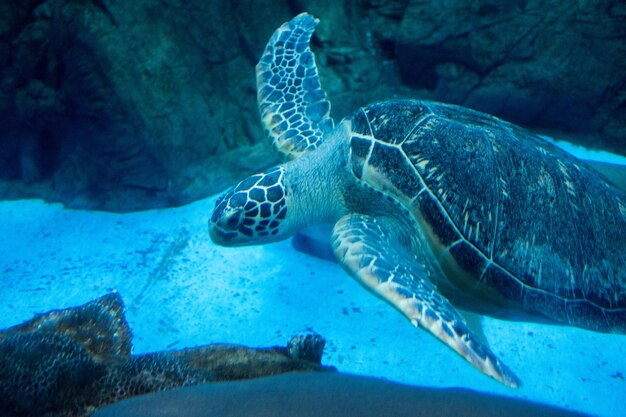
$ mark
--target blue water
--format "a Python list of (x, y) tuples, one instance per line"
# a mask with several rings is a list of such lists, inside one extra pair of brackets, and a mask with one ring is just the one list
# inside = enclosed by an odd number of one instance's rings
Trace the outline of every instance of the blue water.
[(336, 366), (339, 370), (413, 384), (438, 387), (464, 387), (537, 401), (600, 416), (626, 416), (626, 336), (593, 332), (571, 327), (480, 318), (485, 336), (492, 349), (524, 382), (520, 389), (510, 389), (482, 375), (449, 349), (424, 332), (414, 329), (401, 315), (358, 285), (335, 263), (318, 259), (295, 251), (289, 240), (269, 245), (233, 249), (215, 246), (208, 237), (207, 225), (214, 203), (215, 196), (183, 207), (124, 214), (74, 210), (36, 200), (0, 202), (1, 233), (0, 238), (0, 328), (22, 322), (38, 312), (81, 304), (113, 290), (121, 294), (127, 306), (127, 316), (134, 335), (135, 353), (139, 353), (218, 342), (239, 343), (251, 346), (284, 345), (291, 336), (303, 330), (314, 330), (329, 340), (322, 363)]

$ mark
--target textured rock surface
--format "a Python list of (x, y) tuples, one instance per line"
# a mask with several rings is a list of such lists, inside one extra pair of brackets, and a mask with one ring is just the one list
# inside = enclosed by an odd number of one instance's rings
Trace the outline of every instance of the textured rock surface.
[[(12, 184), (17, 194), (31, 190), (33, 194), (43, 193), (74, 206), (91, 206), (125, 210), (151, 206), (178, 204), (215, 192), (243, 173), (273, 160), (265, 146), (253, 146), (263, 139), (258, 124), (254, 90), (253, 58), (264, 44), (245, 28), (247, 21), (238, 18), (237, 6), (228, 2), (167, 2), (154, 5), (150, 2), (72, 2), (51, 0), (22, 6), (17, 17), (7, 20), (3, 34), (6, 39), (2, 86), (4, 113), (1, 157), (5, 166), (0, 175), (5, 179), (21, 179), (28, 187)], [(262, 11), (254, 17), (263, 18)]]
[(72, 206), (125, 210), (181, 204), (213, 193), (247, 174), (277, 162), (264, 140), (257, 114), (254, 85), (254, 66), (272, 30), (295, 14), (306, 10), (322, 19), (313, 41), (323, 83), (331, 97), (334, 118), (342, 117), (361, 104), (392, 97), (428, 98), (467, 105), (537, 129), (559, 131), (626, 154), (626, 30), (626, 7), (620, 1), (563, 3), (558, 1), (474, 1), (438, 2), (414, 0), (340, 2), (331, 0), (241, 1), (152, 1), (29, 1), (0, 3), (0, 198), (40, 196)]
[[(178, 350), (172, 350), (136, 355), (131, 354), (132, 345), (130, 329), (125, 317), (123, 300), (118, 293), (110, 293), (80, 306), (38, 314), (33, 319), (7, 329), (0, 330), (0, 415), (16, 416), (82, 417), (90, 415), (94, 409), (132, 396), (179, 387), (195, 385), (201, 383), (239, 380), (299, 371), (334, 371), (320, 364), (326, 340), (316, 334), (292, 337), (287, 347), (252, 348), (228, 344), (213, 344)], [(311, 356), (312, 351), (318, 354)]]
[(626, 153), (626, 22), (626, 5), (620, 1), (594, 2), (590, 1), (574, 2), (526, 0), (513, 2), (503, 0), (444, 2), (411, 0), (405, 10), (397, 40), (397, 56), (403, 81), (413, 86), (430, 90), (429, 97), (468, 106), (532, 128), (560, 130), (570, 136), (587, 137), (591, 144)]

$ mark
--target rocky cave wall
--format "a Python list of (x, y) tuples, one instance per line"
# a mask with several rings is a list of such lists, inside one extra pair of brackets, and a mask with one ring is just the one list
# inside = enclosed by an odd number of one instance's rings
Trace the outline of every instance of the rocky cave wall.
[(337, 120), (367, 102), (400, 96), (446, 101), (472, 107), (540, 131), (545, 131), (593, 146), (626, 153), (626, 6), (622, 1), (483, 1), (357, 0), (353, 1), (187, 0), (137, 1), (89, 0), (27, 0), (0, 4), (0, 198), (39, 197), (77, 207), (123, 211), (182, 204), (216, 193), (245, 175), (278, 162), (265, 140), (256, 110), (254, 66), (274, 28), (305, 9), (322, 19), (313, 41), (322, 80), (333, 104), (333, 115)]

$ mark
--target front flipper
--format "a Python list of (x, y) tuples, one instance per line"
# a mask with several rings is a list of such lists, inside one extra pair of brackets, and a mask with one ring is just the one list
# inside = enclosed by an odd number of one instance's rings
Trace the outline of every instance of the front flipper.
[[(424, 328), (459, 354), (479, 370), (508, 386), (517, 387), (521, 384), (520, 380), (493, 354), (487, 346), (483, 345), (467, 326), (463, 318), (446, 299), (438, 291), (435, 285), (431, 282), (426, 260), (426, 242), (422, 242), (423, 253), (412, 255), (400, 244), (399, 238), (394, 232), (397, 228), (391, 220), (361, 215), (347, 215), (338, 221), (333, 230), (333, 249), (338, 259), (354, 278), (375, 294), (391, 304), (406, 316), (414, 326)], [(425, 262), (418, 261), (421, 257)]]
[(325, 134), (331, 132), (334, 124), (330, 116), (330, 103), (320, 83), (314, 55), (309, 46), (310, 39), (319, 20), (303, 12), (276, 30), (268, 43), (261, 59), (256, 67), (258, 104), (262, 121), (274, 147), (284, 159), (294, 159), (305, 153), (316, 149), (321, 143)]

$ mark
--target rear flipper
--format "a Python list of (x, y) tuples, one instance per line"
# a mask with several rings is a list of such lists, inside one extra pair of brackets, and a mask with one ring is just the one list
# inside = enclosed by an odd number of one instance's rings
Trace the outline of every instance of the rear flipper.
[[(406, 316), (414, 326), (423, 328), (450, 347), (479, 370), (508, 386), (515, 387), (521, 386), (521, 382), (513, 372), (493, 354), (487, 346), (483, 345), (467, 326), (463, 318), (441, 294), (431, 280), (426, 260), (428, 253), (416, 253), (414, 257), (400, 245), (395, 232), (400, 226), (395, 224), (392, 220), (355, 214), (344, 216), (335, 226), (333, 232), (333, 249), (340, 262), (354, 278), (375, 294), (391, 304)], [(426, 243), (422, 242), (421, 248), (427, 248)]]

